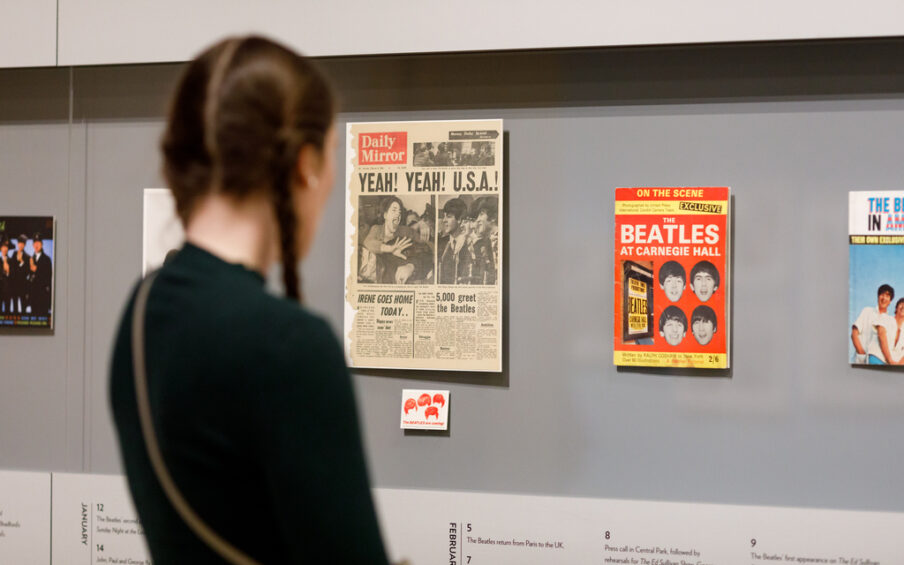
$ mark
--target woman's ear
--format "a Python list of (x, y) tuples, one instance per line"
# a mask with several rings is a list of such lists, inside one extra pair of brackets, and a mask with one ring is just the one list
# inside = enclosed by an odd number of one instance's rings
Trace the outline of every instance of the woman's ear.
[(305, 145), (300, 149), (297, 161), (297, 168), (296, 172), (303, 188), (316, 187), (319, 183), (319, 179), (323, 166), (323, 156), (321, 151), (311, 143)]

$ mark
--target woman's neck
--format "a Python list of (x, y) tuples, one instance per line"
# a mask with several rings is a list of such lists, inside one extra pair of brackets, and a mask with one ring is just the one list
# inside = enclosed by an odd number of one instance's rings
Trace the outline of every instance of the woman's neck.
[(241, 264), (266, 276), (268, 269), (278, 258), (278, 242), (277, 223), (271, 202), (262, 195), (249, 197), (240, 201), (220, 193), (212, 193), (207, 196), (197, 205), (190, 218), (186, 230), (186, 240), (202, 248), (227, 262)]

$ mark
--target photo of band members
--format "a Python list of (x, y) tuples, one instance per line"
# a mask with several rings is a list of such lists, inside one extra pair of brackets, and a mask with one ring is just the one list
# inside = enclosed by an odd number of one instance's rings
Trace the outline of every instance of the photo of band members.
[(419, 142), (413, 143), (413, 155), (412, 166), (417, 167), (452, 167), (475, 166), (495, 166), (495, 151), (496, 145), (495, 141), (445, 141), (443, 142)]
[(390, 284), (496, 285), (499, 265), (498, 195), (474, 197), (470, 195), (456, 196), (390, 195), (377, 196), (363, 195), (358, 198), (358, 277), (358, 283)]
[(437, 258), (437, 284), (474, 285), (495, 285), (499, 268), (499, 250), (498, 195), (489, 195), (477, 197), (464, 195), (460, 196), (439, 196), (439, 231), (436, 248)]
[(659, 268), (657, 276), (660, 288), (670, 302), (680, 301), (686, 288), (693, 294), (694, 302), (700, 302), (687, 314), (678, 306), (673, 304), (666, 307), (659, 318), (659, 334), (669, 346), (678, 346), (683, 342), (689, 329), (697, 344), (704, 346), (709, 344), (718, 330), (717, 316), (713, 308), (703, 303), (709, 301), (720, 286), (721, 278), (717, 268), (709, 261), (703, 260), (693, 264), (689, 276), (681, 264), (676, 261), (668, 261)]
[(54, 223), (53, 217), (32, 217), (0, 216), (0, 327), (31, 328), (52, 328), (53, 290)]
[[(638, 345), (655, 345), (653, 331), (669, 346), (675, 347), (694, 342), (685, 342), (689, 332), (698, 346), (709, 346), (719, 329), (719, 321), (715, 310), (707, 304), (719, 288), (721, 279), (718, 269), (711, 261), (701, 260), (692, 265), (689, 275), (683, 264), (670, 259), (655, 269), (655, 278), (661, 292), (670, 303), (662, 309), (650, 333), (640, 332), (646, 329), (636, 325), (636, 335), (631, 335), (632, 320), (644, 321), (649, 307), (652, 312), (652, 305), (643, 304), (642, 312), (635, 312), (639, 299), (631, 294), (630, 279), (627, 273), (624, 285), (626, 289), (625, 302), (623, 309), (625, 331), (622, 339), (624, 343), (634, 343)], [(631, 261), (622, 261), (636, 270), (641, 267), (654, 268), (653, 262), (638, 263)]]
[(894, 244), (851, 244), (849, 257), (850, 279), (849, 337), (848, 350), (851, 364), (904, 367), (904, 300), (901, 296), (901, 290), (904, 286), (904, 245)]

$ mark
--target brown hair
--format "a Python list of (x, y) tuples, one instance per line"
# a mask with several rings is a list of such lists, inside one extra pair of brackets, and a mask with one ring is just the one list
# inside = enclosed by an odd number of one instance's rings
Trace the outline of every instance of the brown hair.
[(380, 203), (380, 216), (375, 223), (380, 224), (385, 223), (385, 215), (393, 203), (397, 203), (399, 207), (400, 217), (404, 218), (406, 211), (405, 207), (400, 198), (394, 195), (384, 196)]
[(296, 180), (298, 155), (303, 146), (310, 144), (322, 151), (335, 111), (332, 91), (324, 76), (307, 60), (285, 47), (265, 38), (252, 36), (226, 39), (210, 47), (193, 60), (184, 71), (174, 96), (161, 146), (164, 158), (163, 173), (174, 195), (178, 215), (186, 224), (200, 198), (214, 190), (241, 199), (262, 188), (270, 189), (279, 229), (284, 281), (288, 297), (302, 300), (297, 268), (296, 232), (299, 228), (292, 204), (291, 184)]

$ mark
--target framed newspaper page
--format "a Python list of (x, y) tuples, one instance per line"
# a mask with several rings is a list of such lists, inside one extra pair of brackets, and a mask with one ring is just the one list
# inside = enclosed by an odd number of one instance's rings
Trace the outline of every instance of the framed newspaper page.
[(344, 340), (347, 358), (351, 367), (498, 372), (502, 370), (503, 182), (503, 125), (501, 120), (348, 123), (347, 132), (345, 273), (346, 277)]

